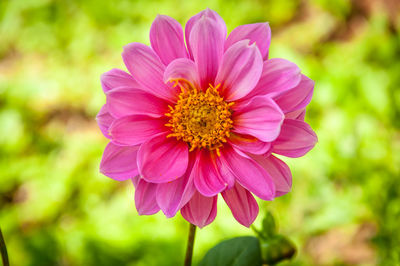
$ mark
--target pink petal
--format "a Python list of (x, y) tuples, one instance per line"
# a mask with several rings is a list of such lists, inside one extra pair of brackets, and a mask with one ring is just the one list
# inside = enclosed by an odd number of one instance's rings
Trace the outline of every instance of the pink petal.
[(227, 163), (223, 160), (222, 156), (217, 156), (216, 160), (217, 166), (217, 168), (221, 176), (225, 181), (227, 185), (227, 189), (229, 189), (233, 187), (235, 185), (236, 181), (236, 177), (232, 172), (230, 168), (228, 167)]
[(136, 176), (132, 178), (131, 179), (132, 183), (133, 183), (135, 188), (136, 188), (138, 184), (140, 179), (141, 179), (139, 175)]
[(240, 151), (247, 152), (253, 154), (265, 154), (271, 147), (271, 146), (270, 142), (265, 142), (261, 141), (255, 137), (249, 136), (247, 135), (231, 134), (231, 138), (227, 141), (236, 148), (242, 150)]
[(191, 174), (195, 158), (194, 156), (190, 156), (194, 158), (189, 158), (189, 164), (185, 174), (181, 177), (176, 180), (170, 182), (158, 184), (157, 193), (157, 202), (161, 209), (168, 218), (175, 216), (176, 212), (190, 200), (195, 192), (196, 191), (193, 182), (193, 178)]
[(195, 186), (199, 192), (203, 195), (207, 197), (215, 196), (216, 195), (225, 189), (227, 185), (221, 176), (218, 170), (215, 154), (210, 152), (207, 150), (202, 150), (198, 152), (198, 153), (194, 167), (192, 173)]
[(298, 85), (301, 79), (301, 75), (300, 70), (295, 64), (284, 59), (275, 58), (264, 61), (263, 71), (259, 82), (252, 92), (248, 96), (249, 98), (253, 97), (257, 95), (264, 95), (268, 94), (270, 97), (274, 97), (284, 92), (289, 90)]
[(218, 23), (215, 20), (202, 16), (195, 24), (190, 34), (190, 45), (194, 60), (198, 70), (199, 77), (201, 88), (205, 89), (209, 87), (209, 84), (214, 84), (214, 80), (218, 70), (219, 65), (223, 55), (225, 38), (219, 27)]
[(243, 154), (239, 155), (237, 151), (233, 150), (230, 146), (226, 146), (221, 154), (221, 158), (229, 169), (232, 175), (234, 175), (239, 183), (245, 188), (260, 198), (264, 200), (273, 200), (275, 193), (275, 187), (272, 178), (257, 162)]
[(120, 181), (135, 177), (138, 173), (138, 169), (136, 161), (137, 157), (137, 153), (139, 148), (138, 146), (119, 146), (109, 142), (104, 151), (100, 165), (100, 172), (105, 175), (113, 179)]
[(285, 114), (285, 119), (293, 119), (297, 120), (304, 121), (306, 112), (305, 108), (303, 109), (302, 109), (291, 112)]
[(113, 69), (101, 75), (101, 83), (104, 93), (106, 93), (110, 90), (121, 86), (133, 88), (139, 88), (140, 86), (134, 79), (131, 75), (119, 69)]
[(147, 182), (141, 178), (140, 178), (137, 183), (135, 190), (135, 205), (139, 215), (151, 215), (157, 213), (160, 209), (158, 205), (157, 206), (156, 198), (157, 184), (155, 184)]
[(121, 145), (135, 145), (140, 144), (151, 138), (156, 135), (167, 131), (167, 129), (164, 125), (167, 121), (164, 119), (158, 119), (143, 115), (132, 115), (130, 116), (126, 116), (115, 120), (112, 124), (109, 130), (112, 137), (114, 143)]
[(217, 12), (214, 11), (208, 8), (207, 8), (189, 19), (185, 27), (185, 36), (187, 45), (191, 58), (193, 58), (193, 54), (191, 50), (190, 39), (189, 37), (193, 27), (196, 23), (199, 20), (203, 17), (206, 17), (211, 19), (216, 22), (220, 31), (222, 32), (224, 40), (225, 40), (227, 33), (227, 29), (224, 21)]
[(156, 53), (149, 47), (143, 44), (139, 43), (132, 43), (125, 46), (122, 54), (123, 60), (127, 68), (132, 75), (142, 86), (147, 91), (161, 98), (166, 100), (173, 101), (176, 97), (176, 90), (169, 87), (163, 82), (163, 76), (165, 67)]
[(272, 152), (286, 156), (295, 158), (300, 157), (304, 155), (314, 147), (318, 140), (317, 136), (308, 124), (304, 122), (299, 120), (285, 119), (279, 136), (273, 143), (273, 147)]
[(267, 96), (257, 96), (247, 102), (237, 106), (233, 117), (234, 125), (234, 132), (250, 135), (256, 137), (262, 141), (267, 142), (273, 141), (278, 137), (284, 116), (278, 105), (271, 99)]
[(253, 223), (257, 216), (259, 211), (258, 205), (252, 194), (237, 183), (236, 183), (234, 187), (221, 193), (225, 201), (231, 210), (233, 215), (238, 222), (244, 226), (249, 227)]
[(164, 114), (168, 112), (168, 104), (163, 100), (151, 94), (139, 89), (134, 89), (126, 87), (121, 87), (111, 90), (106, 93), (107, 99), (107, 105), (109, 110), (112, 115), (118, 118), (125, 116), (132, 115), (138, 115), (138, 114), (151, 116), (152, 117), (159, 117), (164, 116)]
[(310, 79), (304, 75), (301, 75), (301, 80), (299, 84), (295, 87), (289, 90), (274, 98), (275, 102), (280, 106), (284, 113), (290, 112), (305, 108), (310, 102), (313, 94), (314, 85), (314, 81)]
[(244, 40), (236, 43), (227, 50), (224, 55), (214, 85), (221, 84), (221, 89), (226, 96), (226, 101), (233, 101), (242, 98), (252, 91), (258, 82), (262, 72), (263, 64), (262, 57), (256, 45), (249, 45), (249, 40)]
[(215, 219), (217, 212), (217, 196), (211, 197), (206, 197), (202, 195), (198, 192), (195, 193), (189, 202), (181, 209), (181, 213), (184, 218), (189, 222), (201, 228), (211, 223)]
[(183, 175), (186, 171), (188, 164), (188, 148), (187, 144), (181, 141), (178, 141), (174, 138), (166, 138), (167, 134), (162, 134), (142, 144), (138, 153), (138, 160), (139, 172), (146, 181), (156, 183), (163, 183), (175, 180)]
[(171, 82), (180, 80), (191, 83), (189, 85), (199, 88), (199, 79), (196, 66), (194, 62), (192, 60), (184, 58), (180, 58), (173, 61), (169, 64), (164, 73), (164, 83)]
[(304, 108), (295, 119), (297, 120), (304, 121), (305, 119), (306, 110)]
[(229, 35), (225, 43), (225, 51), (232, 45), (237, 42), (242, 40), (249, 39), (251, 44), (256, 43), (257, 47), (258, 47), (263, 58), (267, 59), (268, 55), (268, 50), (270, 45), (271, 37), (271, 30), (268, 23), (257, 23), (251, 24), (243, 25), (236, 27)]
[(256, 160), (271, 176), (275, 185), (276, 191), (276, 197), (284, 195), (291, 191), (292, 184), (292, 175), (289, 167), (283, 161), (272, 155), (267, 156), (252, 156), (252, 158)]
[(150, 31), (150, 38), (151, 46), (158, 55), (163, 63), (167, 65), (173, 60), (178, 58), (187, 57), (186, 47), (185, 46), (183, 33), (182, 26), (174, 19), (168, 16), (164, 15), (157, 15), (157, 16), (152, 25)]
[(103, 105), (96, 117), (96, 120), (99, 127), (101, 131), (105, 137), (111, 139), (111, 137), (109, 134), (109, 128), (112, 123), (115, 119), (109, 112), (107, 106), (108, 105)]

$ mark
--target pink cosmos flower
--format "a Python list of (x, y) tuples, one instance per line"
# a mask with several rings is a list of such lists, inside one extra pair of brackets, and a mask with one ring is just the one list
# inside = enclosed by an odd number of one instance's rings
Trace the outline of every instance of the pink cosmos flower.
[(139, 215), (151, 215), (161, 210), (168, 217), (173, 217), (180, 210), (183, 217), (192, 224), (202, 227), (209, 224), (215, 219), (217, 211), (217, 198), (220, 193), (238, 222), (247, 227), (251, 225), (257, 216), (259, 209), (254, 196), (269, 201), (290, 191), (292, 182), (290, 168), (273, 154), (299, 158), (311, 150), (317, 141), (317, 136), (304, 120), (305, 110), (312, 97), (314, 82), (304, 75), (294, 63), (279, 58), (267, 59), (271, 35), (268, 23), (258, 23), (239, 26), (228, 35), (224, 20), (214, 11), (207, 9), (192, 17), (186, 24), (185, 34), (177, 21), (170, 17), (162, 15), (157, 16), (150, 29), (150, 47), (140, 43), (132, 43), (125, 46), (121, 56), (130, 74), (118, 69), (113, 69), (102, 75), (101, 82), (107, 101), (96, 117), (102, 133), (110, 140), (103, 154), (100, 169), (103, 174), (118, 181), (132, 179), (135, 187), (135, 203)]

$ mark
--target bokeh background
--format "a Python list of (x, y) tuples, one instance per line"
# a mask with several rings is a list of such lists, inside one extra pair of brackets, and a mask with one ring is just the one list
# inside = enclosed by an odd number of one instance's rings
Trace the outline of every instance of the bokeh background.
[[(319, 135), (319, 144), (302, 159), (285, 160), (291, 167), (294, 179), (293, 192), (272, 202), (261, 202), (261, 214), (254, 225), (259, 226), (264, 210), (271, 210), (279, 223), (280, 231), (292, 239), (298, 248), (297, 257), (285, 265), (400, 265), (400, 2), (396, 0), (321, 0), (177, 1), (129, 0), (114, 1), (86, 0), (76, 1), (46, 0), (0, 0), (0, 225), (5, 236), (12, 265), (180, 265), (183, 260), (186, 241), (187, 224), (180, 215), (168, 220), (160, 213), (153, 216), (138, 216), (133, 201), (134, 188), (130, 182), (116, 182), (100, 174), (98, 168), (106, 140), (97, 128), (94, 118), (105, 100), (99, 81), (100, 74), (114, 67), (124, 68), (120, 55), (123, 45), (134, 41), (148, 43), (148, 34), (152, 21), (158, 13), (172, 16), (183, 24), (193, 15), (207, 7), (214, 9), (225, 19), (229, 31), (241, 24), (269, 21), (272, 31), (271, 57), (282, 57), (295, 62), (316, 84), (313, 100), (305, 118)], [(253, 235), (252, 231), (238, 224), (220, 198), (217, 217), (214, 223), (197, 232), (194, 261), (199, 261), (208, 249), (221, 240), (241, 235)]]

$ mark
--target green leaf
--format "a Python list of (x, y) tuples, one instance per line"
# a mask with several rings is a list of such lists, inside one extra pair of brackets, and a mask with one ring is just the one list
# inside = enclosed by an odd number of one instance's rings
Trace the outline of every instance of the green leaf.
[(259, 240), (255, 237), (249, 236), (239, 237), (223, 241), (215, 246), (209, 250), (200, 263), (199, 266), (261, 266), (262, 263)]
[(284, 260), (292, 258), (296, 252), (296, 249), (293, 243), (289, 239), (282, 235), (276, 235), (266, 240), (261, 240), (261, 248), (262, 256), (264, 263), (271, 264), (275, 264)]
[(277, 226), (274, 218), (271, 212), (267, 211), (262, 222), (262, 231), (261, 233), (263, 238), (267, 239), (273, 237), (277, 232)]

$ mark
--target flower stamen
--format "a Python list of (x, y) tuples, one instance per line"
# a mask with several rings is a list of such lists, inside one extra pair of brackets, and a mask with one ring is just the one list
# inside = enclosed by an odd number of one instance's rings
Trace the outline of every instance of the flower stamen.
[(220, 95), (218, 90), (220, 85), (214, 87), (210, 84), (208, 89), (204, 92), (192, 86), (185, 87), (181, 86), (181, 92), (178, 97), (178, 100), (174, 107), (169, 106), (170, 112), (164, 114), (170, 118), (166, 126), (171, 128), (173, 133), (167, 135), (167, 138), (171, 137), (175, 137), (188, 143), (190, 147), (189, 151), (193, 151), (197, 148), (206, 148), (210, 150), (216, 150), (217, 155), (220, 155), (220, 149), (230, 136), (230, 131), (233, 126), (231, 106), (234, 104), (233, 102), (227, 103)]

